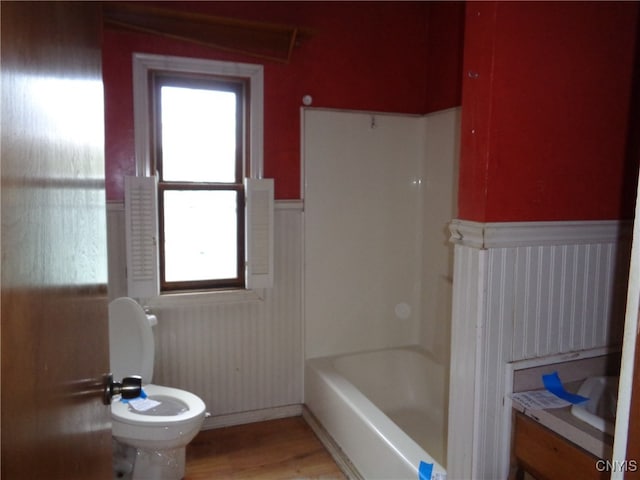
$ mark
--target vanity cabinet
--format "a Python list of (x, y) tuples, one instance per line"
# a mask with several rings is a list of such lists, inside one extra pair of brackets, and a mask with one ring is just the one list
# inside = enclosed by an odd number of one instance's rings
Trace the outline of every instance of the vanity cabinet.
[(513, 454), (516, 465), (515, 479), (524, 479), (524, 473), (526, 472), (537, 480), (596, 479), (608, 479), (611, 472), (601, 471), (605, 465), (602, 460), (532, 419), (518, 412), (515, 416), (513, 444)]

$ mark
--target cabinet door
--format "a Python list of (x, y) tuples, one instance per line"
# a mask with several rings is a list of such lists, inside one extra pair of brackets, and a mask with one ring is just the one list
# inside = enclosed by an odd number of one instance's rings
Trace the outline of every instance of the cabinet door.
[(598, 458), (577, 446), (543, 426), (521, 414), (517, 414), (515, 423), (514, 454), (520, 471), (524, 470), (530, 473), (538, 480), (563, 480), (575, 478), (586, 479), (605, 479), (609, 476), (604, 472), (599, 472), (597, 466)]

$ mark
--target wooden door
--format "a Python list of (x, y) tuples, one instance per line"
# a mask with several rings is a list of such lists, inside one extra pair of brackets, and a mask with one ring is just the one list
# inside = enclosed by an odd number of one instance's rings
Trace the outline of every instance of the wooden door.
[(38, 479), (111, 479), (111, 431), (109, 408), (101, 403), (102, 379), (108, 370), (107, 279), (104, 174), (103, 94), (101, 72), (101, 19), (99, 3), (63, 2), (1, 2), (1, 37), (2, 139), (1, 148), (1, 329), (2, 390), (1, 477), (7, 480)]

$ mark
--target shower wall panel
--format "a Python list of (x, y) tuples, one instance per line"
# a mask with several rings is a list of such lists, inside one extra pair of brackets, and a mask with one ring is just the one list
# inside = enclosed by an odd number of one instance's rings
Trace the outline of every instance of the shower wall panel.
[[(440, 347), (439, 355), (448, 361), (448, 343), (452, 258), (446, 227), (455, 214), (455, 184), (457, 179), (458, 109), (447, 110), (426, 117), (315, 109), (303, 109), (304, 202), (305, 206), (305, 273), (304, 277), (305, 349), (306, 358), (420, 343), (430, 351), (437, 343)], [(441, 313), (445, 318), (435, 319)]]
[(401, 116), (354, 112), (309, 109), (304, 111), (304, 121), (305, 283), (304, 295), (306, 340), (305, 349), (307, 358), (416, 343), (419, 330), (420, 306), (419, 300), (421, 253), (419, 212), (421, 207), (420, 194), (424, 152), (423, 119), (415, 116)]

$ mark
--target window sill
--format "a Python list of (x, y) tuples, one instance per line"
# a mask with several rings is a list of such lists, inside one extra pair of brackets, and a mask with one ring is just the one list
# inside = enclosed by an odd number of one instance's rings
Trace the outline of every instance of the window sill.
[(264, 289), (249, 290), (240, 289), (236, 290), (173, 293), (163, 294), (157, 297), (146, 299), (145, 303), (145, 307), (161, 307), (180, 306), (211, 305), (258, 302), (264, 301)]

